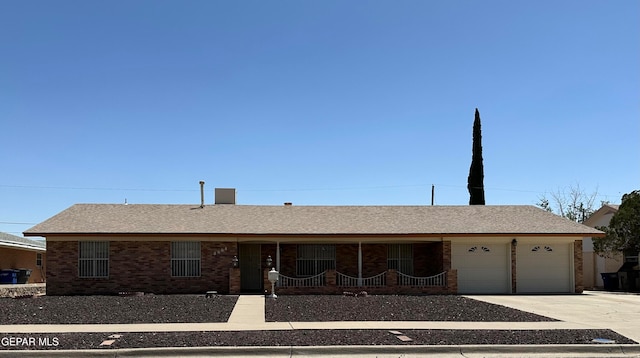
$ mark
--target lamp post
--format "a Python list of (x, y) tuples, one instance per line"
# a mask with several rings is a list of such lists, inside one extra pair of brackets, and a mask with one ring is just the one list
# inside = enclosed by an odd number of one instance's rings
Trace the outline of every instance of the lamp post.
[(271, 288), (271, 294), (267, 297), (272, 298), (277, 298), (277, 296), (275, 293), (275, 284), (279, 279), (279, 273), (274, 269), (276, 268), (272, 268), (268, 273), (268, 279), (271, 283), (272, 287)]

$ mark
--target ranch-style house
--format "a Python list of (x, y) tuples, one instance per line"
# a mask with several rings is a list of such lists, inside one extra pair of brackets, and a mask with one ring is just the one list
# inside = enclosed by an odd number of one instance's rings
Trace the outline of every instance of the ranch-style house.
[(117, 294), (121, 292), (140, 292), (164, 294), (219, 292), (224, 294), (261, 293), (271, 289), (266, 273), (274, 267), (280, 274), (277, 288), (278, 294), (341, 294), (346, 291), (386, 294), (529, 293), (578, 293), (583, 291), (582, 238), (603, 235), (600, 231), (565, 219), (533, 206), (302, 206), (287, 204), (279, 206), (236, 205), (234, 189), (216, 189), (215, 205), (188, 205), (122, 204), (76, 204), (26, 231), (25, 236), (44, 236), (47, 242), (46, 270), (48, 295)]

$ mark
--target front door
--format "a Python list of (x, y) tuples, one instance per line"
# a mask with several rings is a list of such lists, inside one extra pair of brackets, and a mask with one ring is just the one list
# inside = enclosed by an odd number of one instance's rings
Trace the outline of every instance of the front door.
[(262, 292), (263, 288), (263, 282), (261, 262), (261, 244), (239, 244), (239, 263), (241, 274), (241, 292)]

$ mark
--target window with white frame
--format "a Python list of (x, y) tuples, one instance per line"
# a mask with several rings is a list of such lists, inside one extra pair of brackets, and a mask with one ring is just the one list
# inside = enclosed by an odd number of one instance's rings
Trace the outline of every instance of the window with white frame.
[(79, 241), (79, 255), (78, 276), (84, 278), (107, 278), (109, 275), (109, 241)]
[(413, 244), (389, 244), (387, 257), (388, 269), (394, 269), (404, 274), (409, 275), (413, 275)]
[(42, 267), (42, 253), (36, 253), (36, 267)]
[(296, 273), (298, 277), (313, 276), (319, 274), (329, 269), (335, 269), (336, 257), (336, 249), (335, 245), (325, 244), (299, 244), (297, 248)]
[(171, 242), (171, 275), (174, 277), (199, 277), (201, 274), (201, 242)]

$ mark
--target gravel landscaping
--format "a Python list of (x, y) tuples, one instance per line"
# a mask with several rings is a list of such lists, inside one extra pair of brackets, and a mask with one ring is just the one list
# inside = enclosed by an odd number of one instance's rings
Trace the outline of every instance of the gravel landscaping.
[[(238, 296), (232, 295), (218, 295), (208, 298), (203, 295), (144, 295), (140, 296), (45, 296), (21, 299), (0, 298), (0, 324), (41, 324), (186, 323), (227, 322)], [(520, 322), (555, 321), (550, 318), (502, 306), (453, 295), (435, 296), (372, 295), (358, 297), (337, 295), (303, 295), (297, 296), (281, 296), (277, 299), (267, 299), (265, 306), (266, 322), (358, 321), (486, 321)]]
[[(299, 346), (322, 345), (453, 345), (476, 344), (590, 344), (594, 338), (610, 339), (619, 344), (632, 344), (637, 343), (610, 330), (403, 330), (402, 334), (412, 339), (405, 343), (388, 330), (307, 330), (208, 332), (167, 332), (123, 333), (117, 338), (109, 338), (113, 333), (0, 334), (0, 350), (49, 349), (105, 349), (159, 347), (236, 346)], [(47, 296), (19, 299), (0, 299), (0, 324), (61, 324), (122, 323), (184, 323), (227, 322), (238, 296), (215, 296), (207, 299), (202, 295), (145, 295), (141, 296)], [(267, 321), (370, 321), (374, 320), (395, 321), (458, 321), (509, 322), (554, 321), (553, 319), (460, 296), (369, 296), (357, 297), (337, 296), (280, 296), (277, 300), (266, 299), (265, 314)], [(114, 339), (111, 345), (101, 346), (104, 340)]]
[(142, 323), (187, 323), (226, 322), (230, 315), (237, 300), (238, 296), (217, 296), (206, 298), (202, 295), (145, 295), (143, 296), (44, 296), (33, 298), (12, 299), (8, 298), (0, 298), (0, 324), (119, 324)]
[(488, 303), (460, 296), (448, 295), (441, 296), (437, 295), (418, 296), (394, 295), (345, 296), (337, 295), (319, 295), (315, 296), (279, 296), (276, 300), (271, 299), (267, 300), (265, 310), (266, 322), (303, 322), (326, 321), (443, 321), (524, 322), (557, 321), (550, 318), (498, 305)]

